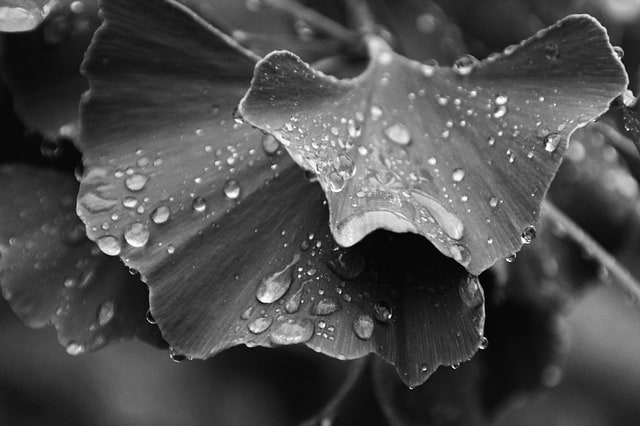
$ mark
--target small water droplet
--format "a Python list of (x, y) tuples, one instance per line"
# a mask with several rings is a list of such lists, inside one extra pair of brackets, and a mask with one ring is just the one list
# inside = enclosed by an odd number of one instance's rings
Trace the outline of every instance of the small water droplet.
[(422, 363), (420, 366), (420, 370), (423, 374), (424, 373), (428, 372), (429, 369), (427, 364), (426, 363)]
[(314, 326), (312, 322), (308, 318), (295, 317), (278, 321), (272, 326), (270, 334), (270, 342), (276, 345), (289, 345), (307, 342), (313, 336)]
[(499, 202), (498, 198), (494, 196), (491, 196), (488, 201), (489, 206), (493, 208), (497, 207), (497, 206)]
[(275, 302), (284, 296), (290, 287), (293, 281), (293, 266), (300, 260), (300, 255), (296, 254), (293, 258), (292, 261), (281, 270), (276, 272), (270, 276), (265, 278), (260, 282), (256, 291), (256, 297), (261, 303), (270, 304)]
[(129, 190), (133, 192), (137, 192), (143, 190), (149, 178), (140, 174), (134, 174), (129, 176), (125, 179), (125, 185)]
[(315, 315), (319, 315), (323, 316), (332, 314), (340, 310), (342, 306), (340, 301), (332, 297), (324, 297), (316, 302), (312, 308), (311, 313)]
[(434, 75), (435, 71), (435, 67), (427, 64), (424, 64), (420, 66), (420, 70), (423, 75), (428, 78), (432, 77)]
[(146, 225), (140, 222), (134, 222), (128, 226), (124, 233), (124, 237), (126, 242), (133, 247), (139, 248), (140, 247), (144, 247), (148, 241), (149, 237), (149, 231)]
[(455, 363), (451, 365), (451, 367), (453, 370), (457, 370), (460, 366), (460, 363)]
[(517, 255), (515, 253), (510, 255), (505, 258), (505, 261), (509, 263), (513, 263), (516, 259)]
[(201, 213), (205, 211), (207, 206), (205, 201), (203, 197), (197, 197), (193, 199), (192, 206), (193, 210), (197, 212)]
[(360, 339), (365, 340), (370, 339), (373, 333), (374, 329), (374, 322), (372, 318), (367, 314), (359, 314), (353, 321), (353, 329), (355, 333)]
[(506, 95), (502, 94), (498, 94), (497, 96), (496, 94), (495, 101), (496, 105), (504, 105), (508, 102), (508, 98)]
[(152, 220), (155, 224), (162, 224), (166, 222), (169, 218), (170, 214), (170, 209), (166, 206), (162, 205), (154, 209), (150, 216)]
[(457, 168), (453, 170), (452, 174), (452, 178), (454, 182), (461, 182), (464, 178), (466, 173), (464, 169), (460, 168)]
[(156, 324), (156, 321), (151, 312), (149, 308), (146, 313), (146, 314), (145, 318), (148, 323), (154, 325)]
[(387, 303), (383, 301), (379, 301), (374, 304), (373, 309), (374, 317), (379, 321), (384, 323), (388, 322), (392, 319), (393, 315), (391, 307)]
[(622, 47), (618, 46), (613, 46), (613, 49), (618, 59), (622, 59), (624, 57), (624, 53), (625, 53)]
[(484, 350), (488, 348), (489, 344), (489, 342), (487, 338), (483, 336), (482, 336), (478, 347), (479, 347), (480, 350)]
[(121, 245), (118, 239), (111, 235), (107, 235), (101, 237), (96, 240), (97, 245), (103, 253), (109, 256), (116, 256), (120, 254), (121, 250)]
[(269, 318), (260, 317), (255, 319), (251, 322), (247, 326), (250, 332), (254, 334), (260, 334), (266, 331), (273, 323), (273, 319), (269, 317)]
[(505, 116), (507, 112), (508, 111), (506, 106), (504, 105), (497, 105), (492, 114), (494, 118), (501, 118)]
[(76, 356), (82, 354), (86, 352), (86, 348), (82, 345), (75, 343), (76, 342), (72, 342), (68, 344), (66, 348), (66, 352), (70, 355)]
[(336, 193), (340, 192), (344, 189), (346, 185), (346, 181), (344, 177), (340, 174), (336, 172), (331, 172), (328, 176), (328, 186), (331, 191)]
[(138, 200), (134, 197), (128, 196), (123, 198), (122, 203), (125, 208), (134, 208), (137, 206), (138, 202)]
[(350, 119), (347, 124), (348, 133), (351, 138), (359, 138), (362, 132), (362, 125), (358, 122), (352, 119)]
[(453, 71), (459, 75), (467, 75), (471, 73), (478, 62), (478, 59), (471, 55), (467, 54), (459, 58), (454, 62), (453, 67)]
[(170, 244), (170, 245), (167, 246), (167, 253), (169, 254), (173, 254), (175, 251), (175, 246), (174, 246)]
[(458, 244), (454, 244), (449, 247), (449, 251), (453, 259), (465, 267), (469, 265), (471, 261), (471, 256), (469, 250), (463, 246)]
[(396, 123), (386, 128), (384, 132), (388, 139), (397, 144), (405, 146), (411, 142), (411, 135), (409, 130), (404, 124), (400, 123)]
[(521, 235), (521, 240), (523, 244), (529, 244), (535, 239), (537, 234), (536, 230), (534, 226), (526, 226)]
[(354, 161), (349, 155), (339, 154), (334, 161), (335, 171), (343, 177), (343, 178), (348, 179), (352, 178), (356, 172), (356, 166)]
[(227, 181), (224, 187), (224, 192), (227, 198), (234, 200), (238, 198), (240, 194), (241, 189), (238, 183), (234, 180), (230, 180), (228, 181)]
[(177, 363), (181, 362), (187, 359), (187, 357), (183, 354), (181, 354), (171, 347), (170, 349), (169, 347), (169, 355), (171, 360)]
[(97, 316), (99, 325), (103, 326), (107, 325), (113, 318), (115, 313), (114, 305), (115, 306), (113, 301), (106, 301), (100, 305)]

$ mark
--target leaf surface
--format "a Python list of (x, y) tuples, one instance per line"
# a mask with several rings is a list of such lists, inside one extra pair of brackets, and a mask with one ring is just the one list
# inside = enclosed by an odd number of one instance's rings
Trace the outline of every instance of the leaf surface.
[(374, 352), (395, 365), (406, 384), (421, 384), (438, 366), (466, 361), (477, 351), (484, 322), (483, 293), (477, 279), (441, 255), (420, 237), (378, 234), (356, 247), (344, 251), (335, 245), (328, 229), (328, 213), (322, 192), (280, 148), (276, 140), (234, 120), (231, 113), (249, 85), (257, 57), (176, 2), (155, 0), (135, 1), (113, 0), (104, 2), (105, 25), (98, 31), (83, 66), (92, 87), (82, 106), (82, 135), (85, 169), (78, 198), (78, 212), (86, 224), (89, 237), (107, 254), (120, 256), (128, 266), (140, 272), (150, 289), (151, 311), (164, 336), (176, 352), (192, 358), (206, 358), (236, 344), (268, 346), (303, 343), (323, 353), (346, 360)]
[(254, 126), (277, 137), (298, 164), (316, 174), (329, 202), (331, 231), (339, 245), (351, 246), (376, 229), (424, 234), (443, 254), (452, 257), (476, 275), (499, 259), (510, 255), (522, 247), (521, 234), (538, 220), (540, 203), (559, 165), (571, 132), (607, 111), (609, 103), (627, 86), (627, 75), (608, 41), (605, 29), (594, 19), (585, 15), (573, 15), (516, 46), (476, 64), (470, 57), (457, 62), (453, 68), (437, 68), (396, 55), (380, 38), (369, 37), (371, 63), (365, 72), (353, 80), (338, 80), (313, 69), (290, 52), (273, 52), (258, 63), (250, 89), (240, 103), (239, 113)]

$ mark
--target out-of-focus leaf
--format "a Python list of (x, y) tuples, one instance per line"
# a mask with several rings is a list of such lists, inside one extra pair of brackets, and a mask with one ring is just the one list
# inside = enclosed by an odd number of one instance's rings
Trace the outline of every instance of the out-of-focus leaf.
[(622, 112), (622, 116), (625, 130), (640, 152), (640, 113), (638, 112), (638, 108), (634, 109), (623, 107)]
[(280, 150), (277, 141), (233, 120), (231, 112), (248, 86), (257, 58), (176, 2), (155, 0), (136, 1), (104, 1), (105, 24), (97, 33), (84, 65), (92, 88), (82, 107), (82, 137), (86, 168), (78, 199), (78, 210), (87, 227), (88, 234), (106, 254), (120, 255), (128, 266), (140, 272), (151, 291), (151, 312), (173, 350), (192, 358), (205, 358), (236, 344), (269, 346), (304, 343), (318, 351), (343, 359), (357, 358), (374, 351), (396, 366), (405, 382), (413, 386), (424, 381), (437, 366), (464, 362), (475, 353), (481, 340), (484, 317), (482, 290), (477, 280), (457, 264), (443, 257), (421, 237), (377, 234), (352, 249), (342, 250), (333, 243), (328, 227), (328, 214), (321, 188), (305, 179), (302, 171)]
[(559, 165), (569, 137), (575, 129), (602, 114), (627, 84), (627, 75), (609, 43), (605, 29), (594, 19), (583, 14), (569, 17), (509, 50), (478, 63), (470, 58), (457, 62), (452, 69), (433, 67), (398, 56), (379, 38), (369, 37), (371, 63), (365, 72), (354, 80), (338, 80), (318, 72), (289, 52), (274, 52), (258, 63), (251, 88), (238, 107), (241, 115), (253, 125), (279, 139), (297, 163), (317, 175), (329, 201), (332, 233), (339, 244), (350, 247), (374, 229), (419, 233), (427, 237), (443, 254), (452, 257), (476, 275), (522, 246), (521, 234), (537, 221), (541, 201)]
[(111, 342), (133, 337), (137, 337), (155, 344), (162, 344), (157, 328), (145, 322), (145, 313), (148, 308), (147, 291), (139, 280), (130, 275), (118, 261), (101, 254), (95, 245), (86, 238), (83, 225), (74, 213), (77, 184), (74, 179), (61, 173), (24, 166), (3, 166), (0, 171), (3, 184), (0, 188), (0, 282), (3, 294), (13, 309), (27, 325), (38, 328), (51, 323), (56, 327), (60, 341), (71, 355), (97, 349)]

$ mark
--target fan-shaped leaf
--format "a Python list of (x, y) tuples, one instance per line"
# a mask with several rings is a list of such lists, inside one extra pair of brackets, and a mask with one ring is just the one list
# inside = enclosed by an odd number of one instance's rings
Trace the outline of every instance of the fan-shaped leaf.
[(86, 168), (78, 199), (78, 211), (87, 225), (88, 234), (106, 254), (120, 255), (128, 266), (139, 271), (150, 288), (151, 312), (173, 350), (190, 357), (205, 358), (235, 344), (267, 346), (302, 343), (331, 356), (348, 359), (374, 352), (396, 365), (406, 384), (419, 385), (437, 367), (469, 360), (480, 344), (484, 320), (483, 297), (479, 281), (417, 236), (392, 236), (381, 233), (348, 250), (339, 249), (330, 237), (324, 195), (280, 149), (276, 140), (233, 120), (232, 111), (248, 86), (257, 58), (187, 9), (173, 1), (150, 0), (138, 1), (113, 0), (104, 2), (105, 22), (90, 48), (84, 68), (92, 88), (82, 107), (82, 136)]
[(540, 203), (558, 167), (571, 132), (606, 111), (609, 103), (627, 86), (627, 75), (608, 41), (604, 28), (591, 16), (573, 15), (515, 47), (477, 64), (468, 57), (451, 68), (435, 68), (396, 55), (381, 39), (369, 37), (371, 62), (367, 70), (354, 80), (338, 80), (316, 71), (289, 52), (274, 52), (258, 63), (251, 88), (241, 103), (239, 111), (248, 122), (280, 140), (297, 163), (317, 175), (329, 201), (331, 230), (339, 245), (351, 246), (375, 229), (381, 228), (399, 232), (414, 232), (424, 235), (444, 254), (452, 257), (474, 274), (520, 249), (522, 232), (537, 221)]
[(75, 214), (74, 210), (77, 185), (73, 178), (58, 172), (37, 169), (25, 166), (2, 166), (0, 174), (3, 184), (0, 188), (0, 282), (4, 296), (18, 315), (31, 327), (41, 327), (50, 323), (56, 327), (60, 341), (73, 355), (100, 348), (110, 342), (135, 337), (157, 344), (162, 342), (157, 328), (145, 322), (145, 313), (148, 308), (147, 292), (142, 284), (128, 273), (121, 263), (100, 253), (95, 245), (85, 238), (84, 227)]

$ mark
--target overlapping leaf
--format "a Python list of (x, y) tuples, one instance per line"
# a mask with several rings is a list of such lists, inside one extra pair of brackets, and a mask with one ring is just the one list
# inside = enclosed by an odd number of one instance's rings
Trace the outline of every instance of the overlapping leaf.
[(58, 0), (0, 0), (0, 32), (18, 32), (29, 31), (35, 28), (48, 16), (51, 11), (57, 4)]
[(477, 64), (470, 58), (461, 59), (452, 69), (419, 64), (396, 54), (379, 38), (369, 37), (371, 62), (366, 72), (352, 80), (338, 80), (316, 71), (289, 52), (274, 52), (258, 63), (250, 91), (242, 100), (239, 111), (250, 123), (280, 140), (297, 163), (317, 175), (330, 203), (330, 225), (336, 241), (343, 246), (353, 245), (373, 230), (381, 228), (399, 232), (414, 232), (424, 235), (443, 253), (457, 260), (472, 273), (479, 273), (499, 259), (520, 250), (522, 233), (537, 221), (540, 203), (558, 167), (572, 131), (606, 111), (609, 103), (627, 86), (627, 76), (607, 38), (604, 28), (591, 17), (575, 14), (517, 46)]
[(139, 280), (128, 274), (119, 262), (100, 253), (92, 242), (86, 239), (83, 225), (74, 213), (77, 184), (72, 177), (57, 172), (37, 169), (25, 166), (2, 166), (0, 174), (3, 184), (0, 188), (0, 278), (3, 294), (13, 309), (30, 327), (41, 327), (50, 323), (56, 326), (60, 342), (74, 355), (99, 348), (110, 342), (135, 337), (157, 344), (162, 342), (157, 328), (145, 322), (145, 313), (148, 307), (148, 293)]
[(135, 1), (113, 0), (104, 2), (105, 24), (97, 33), (84, 66), (92, 88), (82, 107), (82, 136), (86, 168), (78, 198), (78, 211), (90, 236), (106, 254), (120, 255), (128, 266), (139, 271), (150, 288), (151, 312), (173, 350), (192, 358), (205, 358), (235, 344), (268, 346), (301, 343), (332, 356), (347, 359), (375, 352), (396, 365), (405, 382), (414, 386), (424, 381), (437, 367), (469, 360), (480, 344), (484, 320), (483, 297), (479, 281), (454, 262), (443, 259), (424, 239), (414, 236), (375, 235), (354, 249), (342, 250), (335, 245), (328, 230), (328, 215), (322, 191), (282, 152), (276, 140), (234, 120), (231, 113), (249, 85), (257, 58), (175, 1), (154, 0)]

